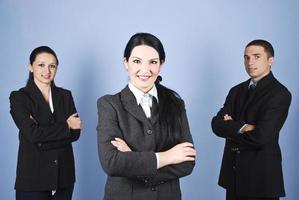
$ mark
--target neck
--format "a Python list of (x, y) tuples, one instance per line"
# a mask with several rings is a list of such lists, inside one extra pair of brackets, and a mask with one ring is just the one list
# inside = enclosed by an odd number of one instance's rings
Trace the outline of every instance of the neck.
[(154, 84), (152, 86), (144, 88), (140, 87), (138, 87), (131, 82), (130, 82), (133, 86), (144, 93), (147, 93), (153, 88)]
[(251, 77), (254, 83), (256, 83), (260, 80), (266, 76), (271, 72), (269, 71), (263, 75), (259, 77), (253, 78), (255, 77)]
[(51, 83), (48, 84), (42, 83), (39, 82), (34, 80), (35, 83), (43, 95), (46, 100), (48, 100), (48, 96), (51, 88)]

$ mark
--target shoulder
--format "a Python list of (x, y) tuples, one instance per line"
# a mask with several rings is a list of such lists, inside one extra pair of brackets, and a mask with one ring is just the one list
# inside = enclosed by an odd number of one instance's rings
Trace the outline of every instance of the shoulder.
[(273, 87), (273, 92), (272, 92), (275, 96), (286, 99), (290, 101), (292, 97), (291, 93), (287, 88), (286, 86), (285, 86), (276, 79), (274, 79), (273, 85), (272, 89)]
[(18, 90), (12, 91), (10, 94), (10, 98), (9, 96), (10, 101), (15, 100), (19, 100), (26, 101), (28, 99), (28, 95), (26, 93), (25, 88), (21, 88)]
[(98, 97), (97, 104), (98, 106), (102, 105), (103, 106), (119, 104), (120, 102), (120, 93), (118, 93), (113, 95), (109, 94), (105, 95), (100, 97), (99, 99)]
[(67, 95), (70, 96), (71, 95), (71, 91), (67, 89), (60, 87), (54, 86), (54, 87), (57, 92), (58, 93), (63, 95)]
[(236, 92), (244, 88), (244, 87), (247, 88), (249, 84), (250, 80), (250, 79), (247, 80), (242, 82), (234, 86), (230, 89), (230, 92)]

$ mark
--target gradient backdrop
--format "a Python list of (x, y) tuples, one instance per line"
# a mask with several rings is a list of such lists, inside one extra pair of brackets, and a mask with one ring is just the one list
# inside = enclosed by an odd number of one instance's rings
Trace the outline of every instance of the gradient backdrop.
[(37, 0), (0, 0), (0, 53), (1, 57), (0, 104), (0, 128), (1, 132), (0, 147), (0, 200), (14, 199), (14, 185), (18, 143), (18, 131), (9, 113), (9, 93), (24, 86), (28, 75), (27, 66), (30, 52), (37, 46), (48, 45), (56, 51), (60, 61), (56, 84), (72, 91), (78, 111), (85, 123), (80, 140), (74, 144), (77, 180), (73, 196), (75, 200), (93, 200), (102, 199), (106, 176), (103, 172), (98, 159), (96, 134), (97, 116), (96, 99), (107, 93), (112, 94), (118, 92), (126, 85), (128, 78), (122, 63), (123, 50), (130, 36), (137, 32), (149, 32), (158, 36), (164, 45), (166, 53), (166, 62), (162, 69), (163, 84), (177, 91), (185, 100), (191, 129), (198, 154), (196, 167), (191, 175), (181, 180), (183, 200), (223, 200), (226, 192), (217, 185), (218, 177), (224, 144), (224, 140), (215, 136), (211, 131), (210, 120), (222, 105), (229, 90), (232, 86), (248, 78), (243, 65), (243, 48), (252, 39), (263, 38), (269, 40), (273, 45), (276, 51), (275, 63), (273, 67), (273, 73), (292, 93), (293, 97), (288, 118), (281, 132), (280, 140), (283, 156), (283, 166), (287, 199), (292, 200), (298, 199), (299, 174), (297, 165), (299, 164), (298, 148), (299, 142), (298, 126), (299, 112), (298, 92), (299, 80), (298, 57), (299, 35), (299, 0), (254, 0), (250, 1), (230, 0), (187, 0), (183, 1), (173, 0), (55, 0), (48, 1)]

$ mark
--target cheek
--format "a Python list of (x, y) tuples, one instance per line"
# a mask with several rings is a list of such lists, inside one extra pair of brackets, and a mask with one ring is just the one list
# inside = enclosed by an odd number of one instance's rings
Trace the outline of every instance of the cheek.
[(158, 75), (160, 71), (161, 66), (156, 66), (151, 69), (151, 70), (153, 74)]

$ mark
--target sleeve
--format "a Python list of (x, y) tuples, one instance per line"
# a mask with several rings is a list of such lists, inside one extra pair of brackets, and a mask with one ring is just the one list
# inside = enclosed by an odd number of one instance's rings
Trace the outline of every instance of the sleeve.
[(277, 92), (272, 96), (270, 100), (262, 111), (255, 125), (256, 129), (252, 131), (246, 132), (238, 135), (237, 139), (242, 142), (254, 148), (261, 147), (265, 144), (270, 142), (274, 140), (277, 140), (279, 132), (283, 125), (287, 117), (289, 108), (291, 101), (291, 94), (286, 90), (282, 90), (281, 92)]
[(126, 177), (140, 180), (141, 178), (147, 182), (146, 176), (147, 177), (153, 176), (157, 170), (156, 168), (157, 164), (156, 157), (154, 152), (121, 152), (116, 149), (110, 142), (116, 137), (123, 138), (121, 131), (118, 125), (118, 118), (117, 113), (107, 96), (104, 96), (99, 99), (97, 103), (98, 111), (98, 124), (97, 128), (98, 136), (98, 144), (99, 156), (101, 164), (103, 169), (109, 176), (113, 176)]
[(30, 106), (30, 101), (26, 95), (19, 91), (20, 92), (12, 92), (10, 96), (10, 112), (14, 121), (20, 132), (25, 138), (33, 144), (37, 145), (41, 150), (44, 143), (59, 141), (70, 139), (71, 137), (70, 131), (66, 122), (55, 122), (50, 125), (46, 126), (40, 125), (37, 121), (32, 118), (32, 112)]
[(240, 129), (245, 123), (243, 122), (232, 120), (230, 120), (224, 121), (223, 118), (225, 114), (231, 115), (234, 120), (233, 109), (233, 103), (232, 101), (233, 97), (233, 93), (232, 88), (226, 98), (225, 102), (223, 106), (217, 114), (217, 115), (213, 117), (211, 125), (212, 125), (212, 129), (215, 134), (220, 137), (231, 139), (236, 138), (236, 137), (241, 134), (238, 133)]
[[(195, 165), (195, 161), (188, 161), (179, 164), (173, 165), (169, 165), (158, 169), (157, 173), (152, 177), (152, 181), (149, 183), (152, 185), (157, 185), (162, 184), (167, 181), (180, 178), (188, 175), (191, 174)], [(184, 104), (184, 102), (182, 102), (183, 106), (184, 109), (180, 118), (181, 130), (182, 138), (180, 142), (180, 143), (187, 142), (193, 143), (193, 140), (190, 132), (189, 125), (188, 121)]]
[[(65, 139), (62, 139), (57, 141), (43, 142), (41, 146), (40, 144), (40, 149), (46, 151), (44, 150), (49, 150), (53, 149), (62, 148), (78, 140), (80, 136), (81, 129), (69, 129), (70, 133), (70, 137)], [(77, 113), (73, 98), (71, 92), (68, 92), (68, 96), (67, 94), (68, 100), (67, 99), (68, 105), (68, 115), (66, 116), (69, 116), (75, 113)]]

